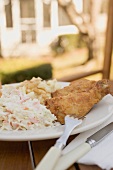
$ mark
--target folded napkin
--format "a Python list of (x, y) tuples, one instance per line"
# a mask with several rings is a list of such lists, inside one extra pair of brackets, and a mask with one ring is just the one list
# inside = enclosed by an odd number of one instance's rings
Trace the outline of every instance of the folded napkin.
[[(113, 169), (113, 133), (107, 136), (107, 137), (94, 147), (84, 156), (77, 162), (79, 163), (89, 165), (97, 165), (101, 168), (103, 169), (110, 170), (112, 167)], [(79, 135), (70, 143), (67, 146), (63, 151), (62, 154), (66, 154), (67, 153), (86, 141), (87, 138), (99, 130), (104, 127), (108, 124), (112, 122), (113, 122), (113, 113), (110, 118), (109, 118), (103, 123), (95, 128), (92, 129), (85, 132), (83, 132)], [(108, 100), (113, 103), (113, 97), (111, 95), (107, 95), (104, 99), (104, 100), (108, 101)], [(105, 106), (109, 108), (109, 104)], [(97, 115), (98, 116), (99, 112)], [(111, 103), (110, 104), (111, 106)]]

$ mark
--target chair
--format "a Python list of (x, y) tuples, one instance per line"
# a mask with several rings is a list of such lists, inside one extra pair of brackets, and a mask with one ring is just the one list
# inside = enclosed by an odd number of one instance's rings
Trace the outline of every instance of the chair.
[(113, 39), (113, 0), (109, 0), (108, 9), (108, 17), (107, 26), (106, 33), (105, 42), (104, 57), (103, 67), (102, 69), (98, 69), (93, 71), (84, 71), (80, 73), (74, 74), (69, 76), (63, 77), (57, 80), (61, 81), (65, 81), (69, 82), (72, 81), (85, 77), (89, 76), (99, 73), (103, 74), (102, 75), (102, 80), (103, 78), (106, 79), (110, 79), (110, 71), (111, 63), (112, 55)]

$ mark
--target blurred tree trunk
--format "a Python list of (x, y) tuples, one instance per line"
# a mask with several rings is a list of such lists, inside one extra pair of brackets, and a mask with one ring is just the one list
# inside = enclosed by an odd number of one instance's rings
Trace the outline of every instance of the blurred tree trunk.
[[(87, 13), (83, 11), (82, 13), (77, 12), (76, 5), (77, 4), (74, 4), (72, 0), (67, 1), (65, 0), (58, 0), (59, 4), (67, 14), (72, 24), (76, 26), (77, 27), (82, 38), (85, 42), (88, 48), (89, 53), (88, 56), (88, 61), (94, 58), (97, 58), (98, 54), (99, 44), (97, 44), (98, 33), (96, 27), (96, 21), (97, 21), (100, 10), (101, 5), (102, 1), (103, 0), (89, 0), (89, 8)], [(83, 8), (85, 5), (86, 1), (84, 0), (83, 1)]]

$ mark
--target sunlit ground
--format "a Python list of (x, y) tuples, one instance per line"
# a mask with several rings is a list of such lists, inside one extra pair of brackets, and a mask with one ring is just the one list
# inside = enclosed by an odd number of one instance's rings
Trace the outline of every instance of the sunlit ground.
[[(0, 59), (0, 72), (7, 73), (12, 72), (23, 69), (28, 68), (35, 66), (37, 66), (44, 63), (51, 63), (53, 68), (53, 78), (54, 78), (58, 79), (68, 75), (77, 74), (85, 69), (89, 70), (89, 72), (92, 68), (95, 69), (96, 69), (98, 64), (98, 66), (102, 66), (102, 62), (99, 58), (99, 60), (93, 60), (89, 62), (88, 62), (85, 66), (80, 64), (83, 64), (87, 59), (87, 51), (84, 47), (83, 49), (76, 49), (70, 52), (68, 52), (59, 56), (53, 57), (50, 55), (44, 57), (38, 58), (18, 58), (4, 59)], [(101, 79), (101, 74), (95, 74), (97, 75), (86, 77), (89, 79), (94, 79), (96, 80)], [(111, 75), (111, 79), (113, 79), (113, 58), (112, 60)]]

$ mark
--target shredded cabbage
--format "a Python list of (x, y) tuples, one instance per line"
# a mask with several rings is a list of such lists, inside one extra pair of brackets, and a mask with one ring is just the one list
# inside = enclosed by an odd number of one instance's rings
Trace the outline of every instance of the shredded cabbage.
[(33, 92), (32, 91), (30, 96), (30, 93), (26, 94), (24, 86), (17, 89), (15, 86), (9, 86), (5, 85), (7, 86), (3, 86), (1, 90), (2, 94), (2, 95), (0, 98), (0, 129), (5, 130), (23, 130), (34, 129), (39, 128), (46, 127), (50, 126), (51, 127), (59, 125), (59, 123), (55, 120), (57, 120), (56, 116), (51, 113), (44, 105), (40, 104), (39, 100), (31, 97)]

